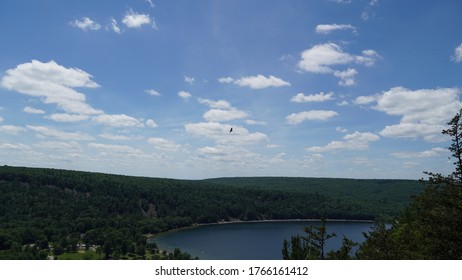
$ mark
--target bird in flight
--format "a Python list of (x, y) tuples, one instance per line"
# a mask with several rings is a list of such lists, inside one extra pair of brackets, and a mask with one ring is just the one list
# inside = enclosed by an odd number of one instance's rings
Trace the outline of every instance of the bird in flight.
[(233, 128), (231, 127), (229, 132), (231, 133), (233, 130)]

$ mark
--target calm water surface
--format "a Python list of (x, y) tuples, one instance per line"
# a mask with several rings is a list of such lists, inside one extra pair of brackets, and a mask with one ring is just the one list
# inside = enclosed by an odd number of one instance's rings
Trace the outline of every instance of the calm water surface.
[[(290, 236), (298, 234), (303, 235), (303, 228), (309, 225), (319, 225), (319, 222), (310, 222), (292, 221), (290, 222), (260, 222), (223, 224), (203, 226), (181, 230), (163, 235), (151, 240), (157, 243), (159, 247), (168, 251), (173, 251), (176, 247), (202, 259), (207, 260), (218, 259), (222, 260), (229, 259), (233, 259), (237, 260), (244, 259), (259, 259), (263, 260), (268, 259), (282, 259), (281, 248), (284, 239), (290, 240)], [(364, 238), (362, 232), (370, 231), (370, 227), (374, 224), (361, 222), (328, 222), (327, 227), (328, 233), (335, 232), (338, 237), (328, 240), (326, 247), (327, 251), (339, 249), (341, 245), (343, 236), (344, 236), (356, 242), (363, 242)]]

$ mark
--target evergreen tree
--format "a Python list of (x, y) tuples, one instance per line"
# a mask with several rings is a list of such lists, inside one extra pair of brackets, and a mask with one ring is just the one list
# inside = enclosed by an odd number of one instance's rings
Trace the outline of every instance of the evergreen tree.
[(422, 180), (426, 187), (423, 193), (416, 197), (409, 206), (388, 229), (383, 225), (374, 228), (372, 232), (365, 235), (366, 241), (360, 246), (358, 257), (364, 259), (462, 259), (462, 235), (459, 231), (462, 227), (462, 128), (461, 111), (447, 124), (451, 127), (441, 132), (451, 137), (452, 144), (448, 148), (455, 160), (455, 170), (452, 174), (445, 176), (438, 173), (424, 172), (429, 176), (428, 180)]

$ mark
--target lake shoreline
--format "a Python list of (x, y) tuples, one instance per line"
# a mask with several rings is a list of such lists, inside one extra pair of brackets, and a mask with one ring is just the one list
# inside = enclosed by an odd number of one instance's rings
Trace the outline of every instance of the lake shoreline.
[[(146, 235), (148, 240), (154, 240), (162, 236), (179, 231), (184, 230), (191, 229), (204, 226), (221, 225), (226, 224), (252, 223), (256, 223), (285, 222), (320, 222), (322, 219), (314, 219), (279, 219), (257, 220), (249, 220), (251, 221), (240, 220), (220, 221), (212, 223), (195, 223), (189, 226), (173, 229), (162, 232), (155, 234), (150, 234)], [(326, 223), (333, 222), (370, 223), (374, 223), (374, 220), (365, 220), (343, 219), (326, 219)]]
[[(310, 225), (318, 225), (322, 221), (319, 219), (286, 219), (282, 220), (266, 220), (244, 221), (235, 220), (229, 221), (222, 221), (214, 223), (208, 223), (196, 224), (162, 233), (149, 239), (148, 242), (157, 244), (159, 250), (171, 253), (175, 248), (179, 248), (183, 251), (202, 259), (281, 259), (280, 252), (283, 240), (289, 238), (295, 234), (303, 235), (303, 228)], [(327, 221), (328, 231), (335, 232), (338, 236), (329, 241), (328, 250), (336, 250), (341, 247), (341, 236), (346, 236), (355, 242), (362, 243), (364, 240), (363, 232), (368, 232), (373, 226), (373, 221), (367, 220), (355, 220), (334, 219)]]

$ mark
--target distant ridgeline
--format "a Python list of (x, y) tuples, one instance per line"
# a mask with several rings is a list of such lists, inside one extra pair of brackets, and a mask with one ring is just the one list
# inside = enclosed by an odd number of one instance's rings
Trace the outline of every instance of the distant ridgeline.
[[(2, 166), (0, 170), (0, 258), (43, 258), (52, 247), (56, 254), (79, 250), (83, 243), (86, 248), (98, 248), (105, 258), (123, 258), (128, 255), (146, 258), (146, 234), (153, 234), (198, 223), (211, 223), (233, 220), (300, 219), (319, 218), (324, 215), (329, 219), (370, 220), (378, 218), (389, 218), (399, 213), (410, 202), (410, 196), (421, 192), (424, 188), (418, 181), (402, 180), (367, 180), (273, 177), (241, 178), (225, 178), (202, 180), (182, 180), (125, 176), (62, 170)], [(31, 244), (35, 244), (36, 251), (28, 250)]]

